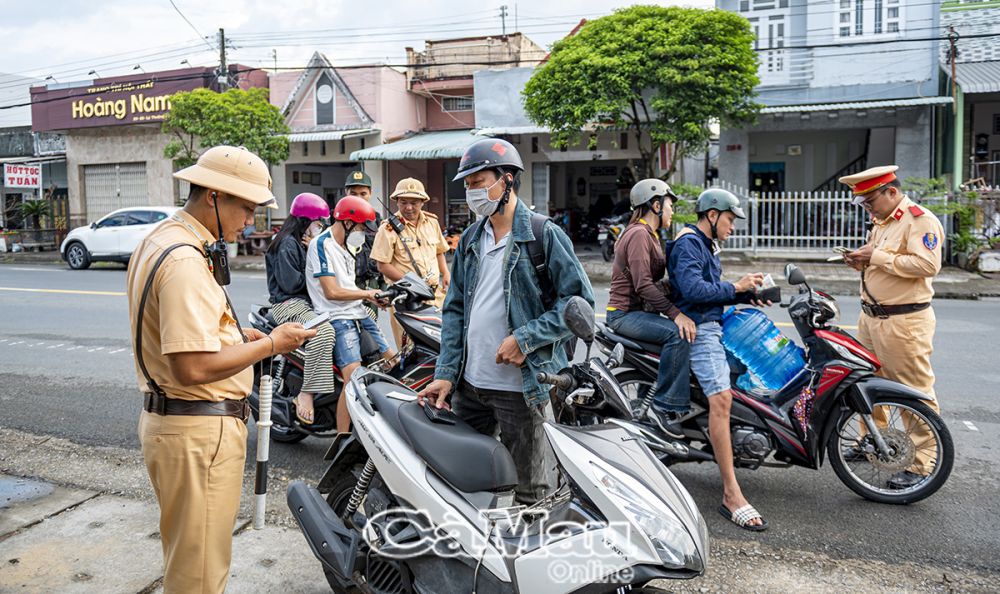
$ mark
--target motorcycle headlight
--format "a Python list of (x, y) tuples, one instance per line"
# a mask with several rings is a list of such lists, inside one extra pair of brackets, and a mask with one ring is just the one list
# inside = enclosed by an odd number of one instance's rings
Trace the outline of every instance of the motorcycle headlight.
[(663, 564), (672, 568), (684, 568), (692, 565), (699, 555), (692, 539), (679, 519), (668, 509), (647, 489), (629, 476), (598, 464), (592, 461), (592, 470), (597, 481), (604, 487), (605, 491), (621, 512), (648, 537)]

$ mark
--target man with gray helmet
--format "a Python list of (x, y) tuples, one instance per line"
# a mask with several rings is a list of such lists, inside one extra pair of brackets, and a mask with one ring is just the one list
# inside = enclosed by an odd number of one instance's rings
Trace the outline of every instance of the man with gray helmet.
[(684, 413), (689, 409), (690, 343), (694, 341), (697, 332), (695, 323), (672, 302), (665, 280), (666, 263), (659, 232), (670, 225), (676, 196), (668, 184), (659, 179), (645, 179), (635, 184), (630, 193), (631, 219), (619, 239), (615, 250), (606, 320), (609, 327), (619, 334), (642, 341), (662, 345), (657, 382), (652, 388), (654, 396), (649, 412), (651, 419), (658, 423), (664, 431), (678, 438), (682, 436), (671, 413)]
[[(464, 232), (452, 263), (452, 280), (442, 310), (441, 348), (433, 382), (419, 394), (421, 405), (442, 407), (453, 388), (457, 388), (451, 404), (456, 414), (481, 433), (492, 435), (499, 428), (501, 442), (510, 450), (518, 472), (519, 483), (515, 491), (518, 501), (529, 504), (550, 493), (554, 485), (552, 452), (544, 435), (545, 406), (549, 399), (549, 387), (536, 381), (537, 372), (557, 373), (568, 364), (564, 345), (572, 336), (560, 314), (571, 296), (580, 296), (594, 304), (593, 290), (566, 234), (547, 218), (534, 214), (517, 197), (523, 165), (515, 147), (502, 139), (486, 138), (471, 145), (462, 157), (455, 181), (464, 181), (469, 209), (480, 218)], [(546, 270), (538, 272), (532, 256), (540, 241)]]
[(730, 236), (737, 218), (746, 218), (738, 198), (728, 191), (713, 188), (703, 191), (697, 201), (698, 220), (695, 224), (686, 226), (667, 247), (669, 278), (675, 305), (697, 324), (697, 331), (691, 347), (691, 368), (708, 400), (709, 406), (709, 436), (723, 482), (723, 501), (720, 512), (740, 527), (753, 531), (766, 530), (767, 524), (744, 496), (735, 476), (729, 420), (732, 398), (730, 390), (730, 371), (722, 341), (721, 319), (724, 305), (739, 303), (756, 303), (755, 287), (763, 283), (763, 273), (747, 274), (735, 283), (721, 281), (722, 267), (718, 256), (719, 244)]

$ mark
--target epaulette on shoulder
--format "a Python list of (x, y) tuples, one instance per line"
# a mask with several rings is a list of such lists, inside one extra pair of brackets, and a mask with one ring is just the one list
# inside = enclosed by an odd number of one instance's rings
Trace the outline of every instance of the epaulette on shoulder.
[(913, 217), (919, 217), (926, 213), (920, 206), (915, 205), (911, 205), (908, 209), (910, 213)]

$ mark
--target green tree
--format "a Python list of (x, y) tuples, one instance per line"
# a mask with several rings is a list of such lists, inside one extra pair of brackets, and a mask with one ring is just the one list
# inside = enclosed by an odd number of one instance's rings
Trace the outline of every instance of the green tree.
[(270, 164), (276, 164), (286, 159), (289, 153), (288, 139), (285, 135), (289, 130), (279, 109), (270, 103), (268, 89), (253, 88), (248, 90), (231, 89), (221, 94), (205, 88), (186, 92), (178, 92), (171, 97), (171, 107), (162, 125), (162, 130), (172, 137), (164, 149), (164, 156), (175, 160), (178, 166), (185, 167), (195, 162), (202, 150), (221, 144), (244, 146)]
[(673, 143), (677, 148), (663, 178), (672, 176), (683, 156), (705, 150), (710, 136), (710, 124), (739, 125), (753, 121), (759, 107), (754, 100), (758, 61), (752, 46), (754, 38), (747, 19), (729, 11), (640, 5), (623, 9), (584, 25), (577, 34), (554, 44), (549, 61), (538, 68), (523, 90), (525, 110), (533, 122), (551, 129), (553, 144), (560, 147), (576, 141), (587, 127), (629, 129), (646, 164), (646, 175), (652, 177), (654, 151), (659, 144)]
[(18, 205), (19, 212), (26, 222), (26, 228), (33, 229), (38, 229), (40, 225), (40, 218), (50, 216), (52, 211), (50, 202), (43, 199), (32, 199), (25, 201)]

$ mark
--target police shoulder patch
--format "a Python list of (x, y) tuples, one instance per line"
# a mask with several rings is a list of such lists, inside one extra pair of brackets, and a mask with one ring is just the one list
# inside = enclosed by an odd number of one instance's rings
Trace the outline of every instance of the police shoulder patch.
[(924, 245), (927, 249), (932, 250), (936, 248), (939, 241), (937, 236), (934, 232), (924, 233), (922, 240)]
[(924, 214), (924, 210), (919, 206), (915, 205), (911, 205), (908, 209), (911, 215), (915, 217), (919, 217)]

